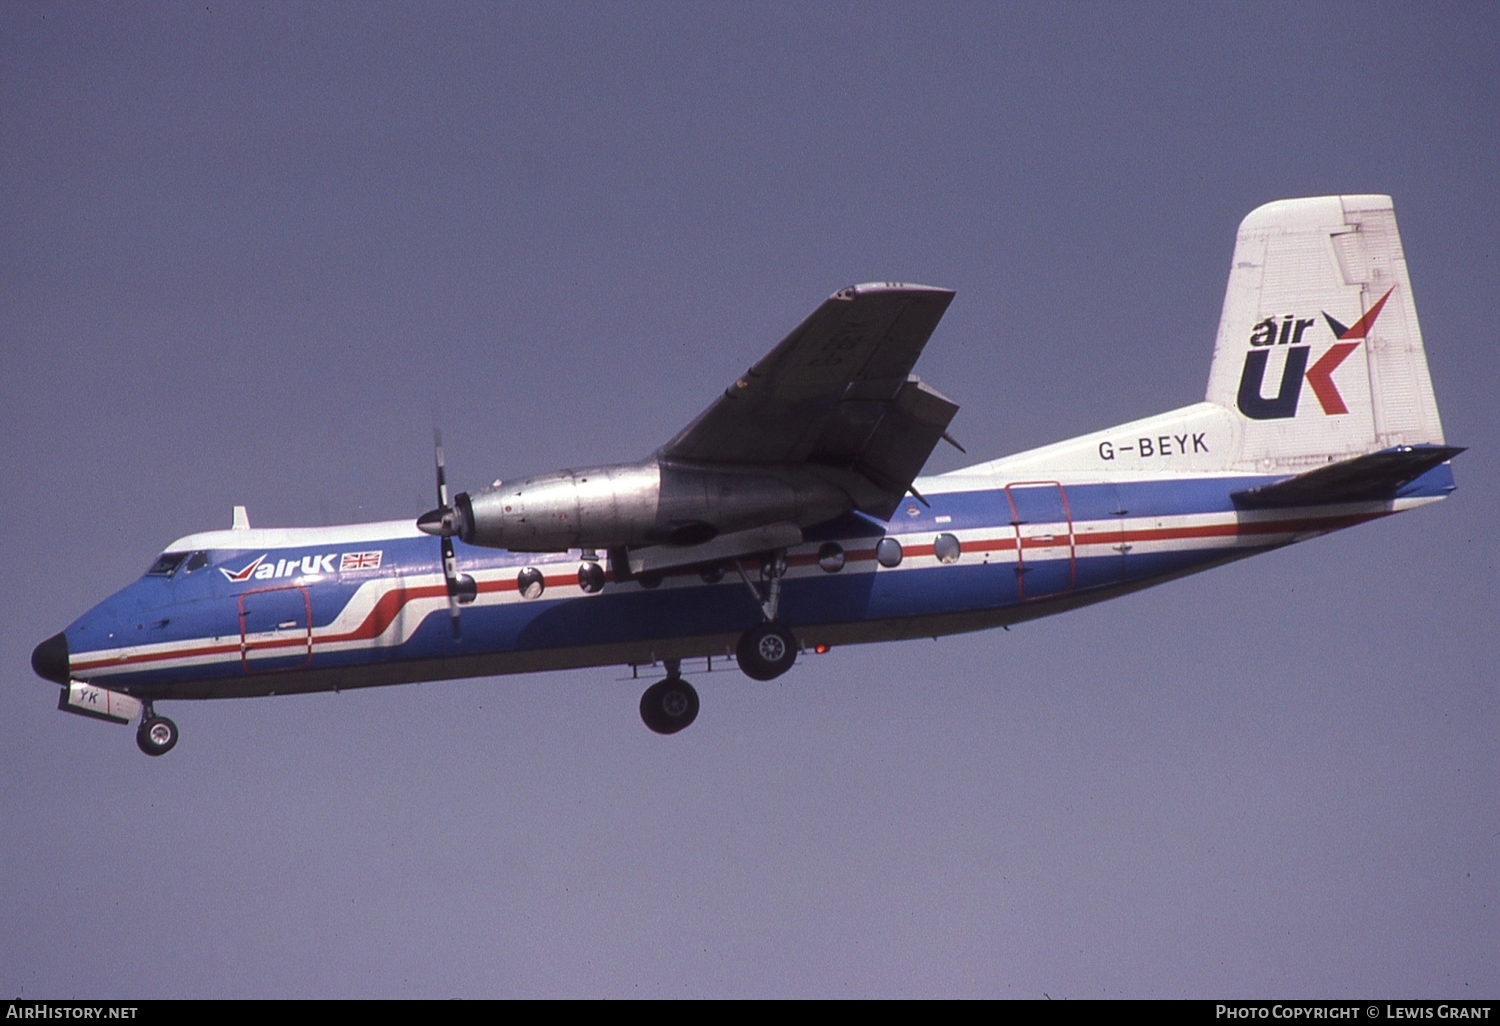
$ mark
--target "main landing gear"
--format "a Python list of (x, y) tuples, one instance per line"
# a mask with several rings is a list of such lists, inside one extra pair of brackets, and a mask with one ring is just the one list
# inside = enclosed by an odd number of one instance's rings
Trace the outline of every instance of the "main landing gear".
[(781, 675), (791, 668), (797, 657), (797, 643), (791, 632), (779, 623), (765, 622), (746, 631), (738, 643), (736, 653), (740, 669), (748, 676), (757, 681), (769, 681)]
[(640, 713), (643, 721), (650, 730), (659, 734), (673, 734), (689, 726), (697, 716), (700, 706), (699, 698), (695, 689), (680, 676), (680, 659), (669, 659), (665, 661), (668, 677), (646, 689), (641, 698)]
[[(799, 645), (792, 632), (776, 620), (781, 581), (788, 568), (783, 550), (762, 563), (760, 576), (765, 585), (765, 594), (752, 582), (739, 561), (732, 563), (761, 610), (765, 620), (743, 633), (737, 645), (736, 653), (739, 666), (746, 675), (757, 681), (769, 681), (787, 672), (796, 661)], [(659, 734), (671, 734), (681, 731), (693, 722), (699, 712), (700, 704), (697, 691), (680, 676), (681, 659), (665, 659), (667, 677), (646, 689), (640, 701), (641, 718), (648, 728)]]
[(762, 562), (760, 577), (766, 584), (765, 595), (752, 583), (739, 560), (733, 566), (761, 609), (764, 621), (744, 633), (737, 646), (736, 655), (741, 670), (754, 680), (769, 681), (785, 673), (795, 662), (798, 650), (797, 641), (789, 629), (777, 622), (777, 616), (781, 582), (787, 570), (786, 554), (782, 549)]
[(144, 706), (141, 722), (136, 735), (136, 742), (142, 752), (152, 757), (164, 755), (176, 745), (179, 735), (178, 727), (171, 719), (155, 715), (152, 704), (147, 702)]

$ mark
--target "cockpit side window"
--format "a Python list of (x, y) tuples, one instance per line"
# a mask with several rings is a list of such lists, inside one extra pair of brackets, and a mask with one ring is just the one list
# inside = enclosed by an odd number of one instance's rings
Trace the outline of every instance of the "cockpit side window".
[(186, 552), (164, 552), (147, 571), (147, 576), (171, 577), (188, 556)]
[(187, 560), (183, 568), (184, 573), (190, 573), (209, 565), (209, 557), (207, 552), (200, 550), (192, 553)]

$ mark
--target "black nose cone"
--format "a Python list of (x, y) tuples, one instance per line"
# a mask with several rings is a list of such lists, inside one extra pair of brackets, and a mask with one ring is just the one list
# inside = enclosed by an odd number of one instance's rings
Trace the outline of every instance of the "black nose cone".
[(69, 652), (65, 634), (60, 632), (39, 644), (34, 650), (32, 656), (32, 665), (36, 674), (44, 679), (65, 685), (69, 683)]

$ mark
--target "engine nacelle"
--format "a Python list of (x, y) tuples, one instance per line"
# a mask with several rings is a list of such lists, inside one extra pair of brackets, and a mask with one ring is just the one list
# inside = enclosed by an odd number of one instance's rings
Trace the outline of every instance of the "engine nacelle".
[(604, 549), (655, 544), (694, 545), (721, 534), (782, 521), (806, 527), (832, 519), (855, 506), (846, 491), (799, 467), (707, 467), (650, 459), (637, 463), (561, 471), (490, 487), (471, 496), (463, 492), (455, 498), (458, 535), (467, 543), (516, 551), (559, 551), (575, 548)]

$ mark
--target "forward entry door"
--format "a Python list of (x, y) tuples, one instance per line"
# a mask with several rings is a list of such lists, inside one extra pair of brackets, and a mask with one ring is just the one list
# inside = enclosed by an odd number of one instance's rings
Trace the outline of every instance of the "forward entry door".
[(294, 669), (307, 665), (311, 658), (310, 602), (306, 590), (300, 586), (249, 591), (238, 597), (242, 661), (245, 672), (252, 673), (280, 671)]

